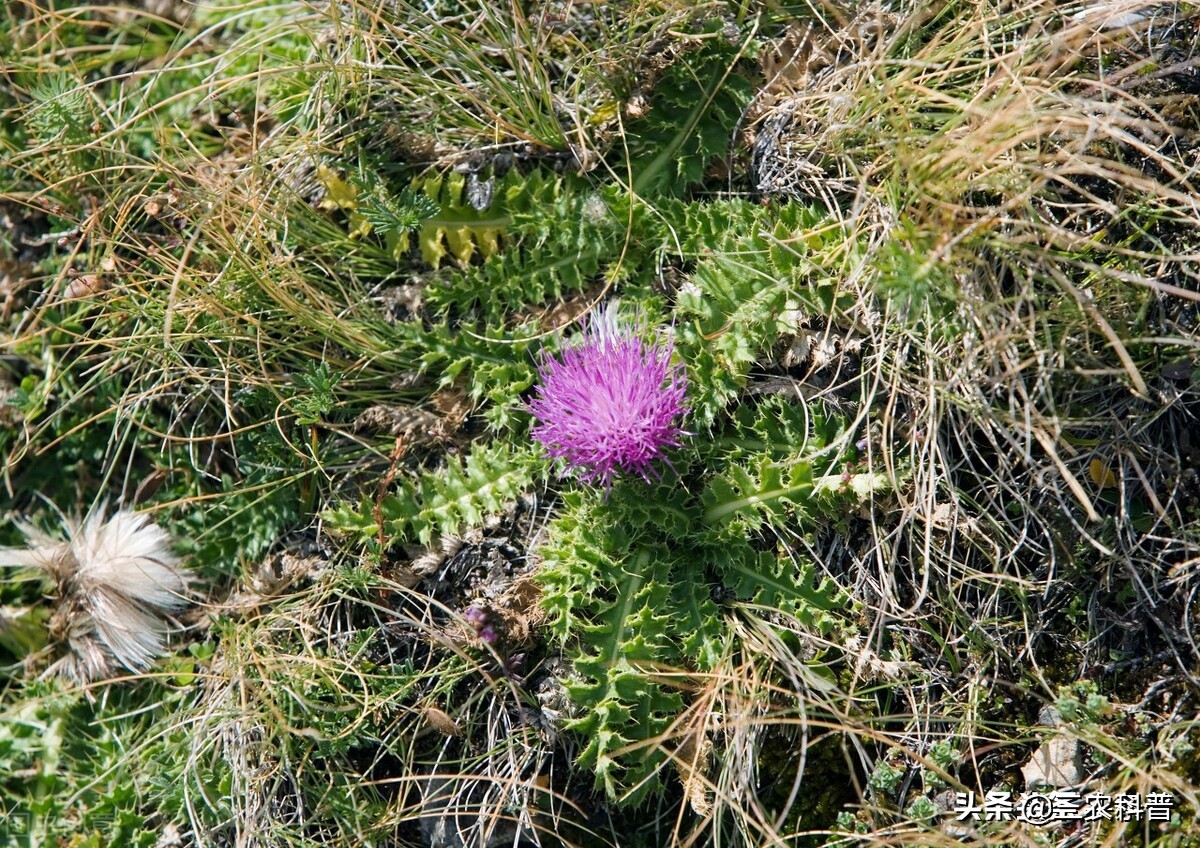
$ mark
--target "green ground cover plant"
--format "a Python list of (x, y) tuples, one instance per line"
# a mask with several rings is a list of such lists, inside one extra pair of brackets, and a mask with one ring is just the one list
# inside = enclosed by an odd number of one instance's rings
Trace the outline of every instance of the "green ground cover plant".
[[(91, 3), (17, 1), (0, 12), (0, 846), (156, 846), (1177, 845), (1197, 840), (1196, 607), (1200, 539), (1199, 9), (1196, 5), (975, 0), (865, 3), (216, 0)], [(1036, 786), (1171, 797), (1166, 821), (961, 820), (958, 795), (1032, 792)], [(135, 586), (147, 569), (174, 587), (169, 599)], [(570, 397), (572, 374), (588, 375), (590, 394)]]

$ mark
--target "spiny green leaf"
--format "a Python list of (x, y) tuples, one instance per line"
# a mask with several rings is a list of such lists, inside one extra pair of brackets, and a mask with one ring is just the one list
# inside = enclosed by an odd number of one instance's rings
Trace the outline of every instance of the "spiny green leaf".
[(492, 206), (478, 211), (464, 197), (466, 176), (453, 172), (445, 176), (437, 175), (413, 182), (412, 190), (424, 195), (438, 210), (435, 214), (422, 220), (417, 239), (422, 259), (436, 270), (448, 256), (464, 267), (476, 256), (487, 257), (498, 251), (509, 221), (507, 215)]
[(679, 639), (686, 654), (695, 660), (702, 669), (709, 670), (713, 669), (724, 654), (727, 634), (721, 609), (712, 601), (710, 587), (704, 582), (693, 579), (677, 580), (672, 587), (672, 608), (675, 613), (672, 617), (675, 638)]
[(713, 529), (736, 528), (734, 532), (721, 534), (723, 538), (735, 536), (743, 532), (757, 530), (764, 518), (781, 524), (789, 518), (789, 508), (800, 516), (805, 514), (808, 500), (813, 488), (812, 464), (801, 460), (778, 463), (763, 455), (751, 469), (735, 464), (711, 480), (702, 497), (704, 508), (704, 522)]
[(825, 634), (839, 621), (836, 613), (845, 609), (849, 595), (828, 578), (816, 582), (814, 566), (789, 556), (778, 556), (769, 552), (756, 550), (743, 539), (740, 543), (728, 543), (720, 548), (710, 550), (714, 567), (740, 601), (749, 602), (767, 609), (778, 609), (795, 616), (800, 622)]
[(364, 497), (357, 509), (343, 505), (326, 513), (325, 518), (330, 529), (351, 535), (363, 543), (375, 543), (380, 532), (380, 517), (384, 536), (388, 539), (414, 539), (429, 545), (435, 533), (442, 536), (456, 535), (467, 527), (479, 524), (486, 516), (501, 513), (509, 502), (531, 486), (534, 478), (544, 472), (544, 463), (532, 449), (521, 453), (498, 443), (491, 446), (475, 448), (464, 460), (451, 457), (442, 471), (423, 474), (415, 481), (402, 481), (396, 492), (383, 497), (377, 509), (373, 498)]
[(593, 605), (593, 621), (587, 626), (574, 658), (575, 670), (585, 681), (568, 687), (571, 695), (585, 710), (584, 715), (568, 724), (588, 741), (578, 757), (579, 764), (596, 769), (596, 785), (614, 799), (635, 805), (661, 785), (657, 775), (666, 755), (658, 746), (635, 747), (616, 758), (616, 753), (636, 738), (649, 739), (664, 732), (683, 705), (679, 693), (666, 691), (647, 676), (670, 650), (668, 632), (669, 565), (660, 551), (638, 549), (609, 576), (613, 601)]
[(727, 152), (737, 124), (752, 93), (751, 82), (734, 68), (738, 55), (738, 47), (720, 39), (710, 38), (701, 48), (680, 58), (660, 79), (652, 95), (650, 111), (627, 128), (626, 148), (629, 152), (635, 192), (640, 195), (678, 195), (703, 179), (710, 163)]
[(582, 290), (602, 278), (613, 280), (630, 269), (641, 269), (646, 263), (646, 251), (654, 240), (652, 223), (641, 208), (632, 218), (632, 226), (640, 232), (640, 238), (626, 237), (631, 222), (628, 199), (612, 190), (596, 191), (577, 180), (549, 179), (536, 172), (523, 182), (510, 178), (496, 207), (509, 221), (503, 247), (486, 258), (481, 264), (450, 270), (436, 278), (426, 291), (427, 302), (442, 314), (455, 309), (460, 314), (473, 314), (490, 323), (501, 325), (512, 313), (557, 300)]
[(484, 415), (495, 433), (504, 430), (521, 411), (520, 395), (532, 385), (537, 373), (531, 349), (536, 330), (531, 321), (507, 331), (483, 326), (479, 332), (465, 332), (462, 326), (454, 326), (448, 319), (430, 326), (419, 320), (411, 321), (400, 328), (407, 341), (406, 346), (425, 368), (436, 373), (439, 388), (463, 383), (475, 406), (486, 405)]

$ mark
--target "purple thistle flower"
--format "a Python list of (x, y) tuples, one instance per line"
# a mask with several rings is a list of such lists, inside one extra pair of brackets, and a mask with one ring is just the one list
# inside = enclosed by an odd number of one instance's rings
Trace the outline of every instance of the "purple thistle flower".
[(536, 420), (532, 433), (552, 457), (562, 458), (588, 482), (600, 480), (608, 489), (616, 472), (636, 473), (648, 479), (658, 476), (652, 465), (667, 447), (677, 446), (683, 432), (675, 422), (685, 411), (686, 376), (682, 364), (671, 364), (673, 344), (651, 344), (635, 335), (636, 329), (619, 321), (615, 301), (591, 320), (582, 340), (564, 349), (559, 358), (542, 357), (539, 370), (540, 382), (529, 408)]

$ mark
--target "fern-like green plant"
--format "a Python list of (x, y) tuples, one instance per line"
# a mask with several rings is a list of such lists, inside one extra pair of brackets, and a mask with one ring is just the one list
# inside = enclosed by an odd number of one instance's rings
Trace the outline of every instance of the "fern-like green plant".
[(787, 556), (756, 548), (747, 538), (706, 540), (695, 532), (703, 517), (702, 504), (678, 485), (661, 484), (648, 491), (635, 484), (617, 486), (606, 500), (600, 494), (568, 493), (558, 517), (549, 526), (538, 577), (551, 629), (571, 658), (578, 680), (567, 688), (582, 712), (569, 726), (585, 736), (579, 763), (595, 771), (597, 787), (621, 803), (636, 804), (661, 785), (660, 770), (666, 759), (661, 739), (685, 703), (681, 688), (669, 680), (691, 670), (711, 670), (727, 654), (732, 633), (726, 622), (729, 615), (757, 613), (720, 606), (713, 598), (713, 589), (723, 587), (740, 603), (781, 610), (815, 631), (830, 632), (844, 609), (847, 595), (829, 579), (817, 581), (812, 567)]
[(95, 118), (95, 109), (83, 84), (66, 73), (57, 73), (46, 76), (31, 90), (32, 100), (26, 113), (26, 122), (31, 134), (38, 144), (45, 145), (60, 143), (67, 145), (77, 145), (85, 143), (92, 137), (91, 126)]
[(956, 303), (956, 284), (952, 273), (946, 263), (937, 259), (937, 253), (928, 237), (910, 233), (898, 233), (896, 241), (890, 241), (876, 258), (876, 286), (889, 307), (901, 320), (914, 327), (922, 326), (937, 334), (949, 337), (960, 332)]
[[(30, 87), (31, 99), (20, 116), (30, 145), (54, 152), (40, 160), (50, 180), (71, 180), (81, 177), (90, 182), (86, 175), (103, 161), (99, 148), (88, 144), (95, 140), (101, 114), (86, 83), (69, 71), (59, 71), (40, 78)], [(70, 198), (79, 186), (64, 191), (64, 198)]]
[(578, 179), (548, 178), (537, 172), (524, 179), (508, 179), (495, 207), (506, 221), (503, 247), (487, 256), (480, 265), (453, 269), (437, 278), (425, 293), (429, 304), (440, 311), (455, 309), (461, 314), (473, 313), (494, 324), (513, 312), (551, 302), (580, 291), (601, 278), (614, 281), (642, 265), (644, 239), (627, 238), (627, 228), (631, 224), (649, 237), (644, 209), (639, 209), (631, 222), (629, 199), (609, 187), (597, 191)]
[(347, 534), (370, 549), (377, 549), (381, 534), (386, 543), (392, 540), (415, 540), (428, 545), (435, 535), (451, 536), (480, 523), (485, 517), (503, 512), (508, 503), (530, 488), (534, 479), (545, 472), (544, 462), (530, 450), (518, 451), (497, 444), (472, 450), (464, 459), (448, 458), (444, 468), (401, 483), (394, 492), (383, 497), (378, 504), (370, 497), (364, 497), (357, 506), (343, 505), (326, 513), (326, 520), (331, 530)]
[(435, 217), (439, 211), (438, 205), (426, 195), (415, 192), (408, 188), (404, 188), (393, 196), (383, 191), (378, 191), (366, 197), (363, 203), (361, 213), (375, 232), (384, 237), (409, 233), (419, 229), (424, 222)]
[[(648, 112), (628, 127), (626, 142), (635, 193), (641, 196), (661, 195), (678, 196), (703, 179), (711, 163), (719, 157), (727, 155), (739, 120), (750, 99), (752, 87), (749, 79), (736, 70), (741, 50), (712, 31), (702, 47), (678, 58), (655, 85)], [(625, 163), (620, 161), (613, 166), (622, 173)]]
[[(449, 257), (463, 267), (476, 257), (486, 258), (499, 250), (509, 219), (503, 212), (492, 204), (479, 209), (472, 205), (466, 191), (468, 178), (460, 173), (452, 172), (446, 175), (434, 175), (413, 181), (412, 190), (437, 207), (437, 213), (424, 218), (416, 235), (422, 261), (436, 269)], [(401, 237), (401, 246), (407, 249), (407, 235)]]

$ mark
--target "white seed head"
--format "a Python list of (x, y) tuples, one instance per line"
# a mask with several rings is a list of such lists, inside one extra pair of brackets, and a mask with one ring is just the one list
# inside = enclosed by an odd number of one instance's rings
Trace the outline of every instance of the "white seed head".
[(590, 223), (598, 223), (603, 221), (609, 216), (610, 212), (609, 208), (603, 199), (598, 194), (591, 194), (586, 197), (581, 208), (581, 215)]
[(50, 620), (50, 634), (65, 643), (68, 653), (49, 670), (85, 683), (112, 675), (114, 663), (134, 672), (145, 670), (163, 651), (168, 625), (166, 615), (187, 605), (189, 598), (189, 580), (170, 548), (170, 537), (146, 515), (122, 510), (108, 519), (100, 509), (80, 525), (67, 521), (69, 540), (61, 543), (28, 526), (22, 528), (28, 547), (0, 550), (0, 563), (38, 567), (46, 571), (56, 584), (58, 608)]
[(77, 563), (76, 584), (86, 590), (112, 590), (136, 603), (166, 611), (179, 609), (187, 604), (187, 580), (170, 548), (170, 540), (166, 532), (155, 524), (147, 515), (121, 511), (106, 521), (100, 512), (87, 519), (80, 531), (73, 534), (71, 549)]

